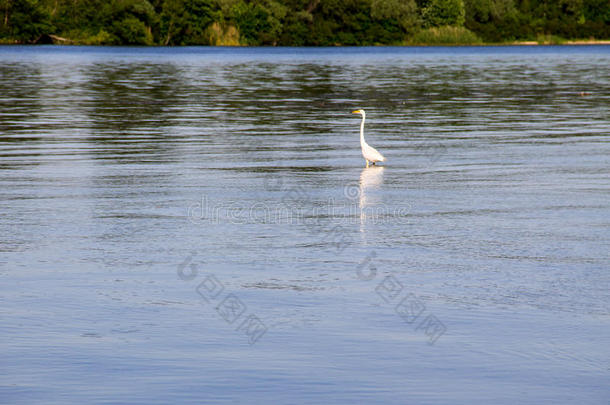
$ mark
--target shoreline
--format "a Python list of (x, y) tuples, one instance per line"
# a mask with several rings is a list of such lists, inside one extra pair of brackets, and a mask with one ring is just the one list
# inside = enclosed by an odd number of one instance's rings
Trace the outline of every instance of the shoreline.
[(394, 44), (354, 45), (343, 45), (339, 44), (328, 46), (295, 46), (287, 45), (277, 46), (265, 45), (261, 46), (241, 45), (190, 45), (178, 46), (156, 45), (95, 45), (83, 43), (64, 38), (53, 36), (53, 42), (49, 43), (40, 42), (34, 43), (23, 43), (13, 40), (0, 39), (0, 46), (30, 46), (43, 45), (66, 46), (93, 46), (108, 47), (112, 46), (123, 47), (148, 47), (152, 48), (161, 47), (170, 47), (174, 48), (200, 46), (201, 47), (233, 47), (237, 48), (260, 47), (276, 48), (283, 47), (289, 48), (292, 47), (298, 48), (335, 47), (436, 47), (434, 46), (443, 47), (477, 46), (483, 47), (488, 46), (575, 46), (610, 45), (610, 39), (606, 40), (577, 39), (557, 41), (516, 41), (498, 42), (450, 43), (416, 43)]
[[(515, 41), (507, 44), (507, 45), (526, 46), (535, 46), (539, 45), (543, 46), (548, 45), (610, 45), (610, 40), (567, 40), (556, 43), (549, 41), (550, 42), (544, 41), (539, 42), (537, 41)], [(483, 44), (486, 45), (494, 45), (492, 44)], [(498, 45), (503, 45), (501, 44), (495, 44)]]

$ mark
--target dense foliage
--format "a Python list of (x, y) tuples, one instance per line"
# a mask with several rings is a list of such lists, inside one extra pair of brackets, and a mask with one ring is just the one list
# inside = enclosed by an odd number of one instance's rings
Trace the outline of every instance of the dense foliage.
[(439, 42), (468, 43), (481, 41), (498, 42), (544, 38), (610, 38), (610, 0), (0, 0), (0, 43), (31, 43), (52, 42), (85, 44), (162, 45), (367, 45), (379, 44), (434, 43), (436, 38)]

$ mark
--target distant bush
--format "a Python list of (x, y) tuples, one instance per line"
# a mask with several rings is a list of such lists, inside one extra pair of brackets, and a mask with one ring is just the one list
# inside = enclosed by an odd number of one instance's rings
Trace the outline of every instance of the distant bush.
[(417, 45), (421, 44), (428, 45), (465, 45), (478, 44), (482, 43), (481, 39), (471, 31), (463, 27), (447, 26), (443, 26), (441, 27), (435, 27), (422, 30), (415, 34), (411, 39), (407, 41), (409, 45)]
[(106, 45), (114, 43), (115, 41), (114, 37), (103, 29), (101, 29), (97, 34), (86, 38), (84, 41), (86, 45)]
[(120, 21), (115, 21), (111, 27), (112, 32), (117, 38), (117, 44), (136, 45), (153, 45), (153, 39), (150, 31), (147, 27), (144, 22), (132, 16), (129, 16)]
[(429, 0), (426, 5), (422, 10), (422, 14), (424, 22), (424, 26), (429, 27), (456, 26), (463, 26), (465, 19), (465, 9), (463, 0)]
[(109, 33), (103, 29), (100, 29), (98, 32), (94, 33), (89, 30), (79, 30), (75, 29), (63, 33), (67, 40), (67, 43), (71, 44), (74, 43), (84, 45), (110, 45), (117, 44), (119, 41), (117, 37)]
[(539, 36), (538, 34), (536, 41), (541, 45), (560, 45), (565, 43), (566, 41), (565, 39), (558, 36), (552, 35), (544, 35), (540, 34)]
[(208, 41), (210, 45), (217, 46), (240, 46), (240, 35), (238, 30), (234, 26), (230, 25), (222, 25), (217, 22), (215, 22), (209, 26), (206, 31), (208, 37)]

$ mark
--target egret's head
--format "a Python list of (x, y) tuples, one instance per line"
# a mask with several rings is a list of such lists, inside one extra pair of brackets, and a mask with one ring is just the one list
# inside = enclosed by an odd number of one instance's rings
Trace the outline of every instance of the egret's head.
[(352, 114), (359, 114), (363, 116), (365, 115), (365, 114), (364, 110), (360, 109), (352, 111)]

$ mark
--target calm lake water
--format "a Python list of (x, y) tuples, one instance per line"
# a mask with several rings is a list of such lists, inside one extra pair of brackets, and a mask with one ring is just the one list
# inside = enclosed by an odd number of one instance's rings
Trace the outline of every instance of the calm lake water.
[[(166, 404), (170, 403), (387, 404), (484, 404), (547, 403), (608, 404), (610, 394), (610, 47), (296, 48), (285, 49), (54, 47), (0, 47), (0, 402), (8, 404)], [(388, 157), (383, 167), (365, 168), (359, 145), (359, 117), (349, 113), (358, 107), (367, 110), (366, 139)]]

